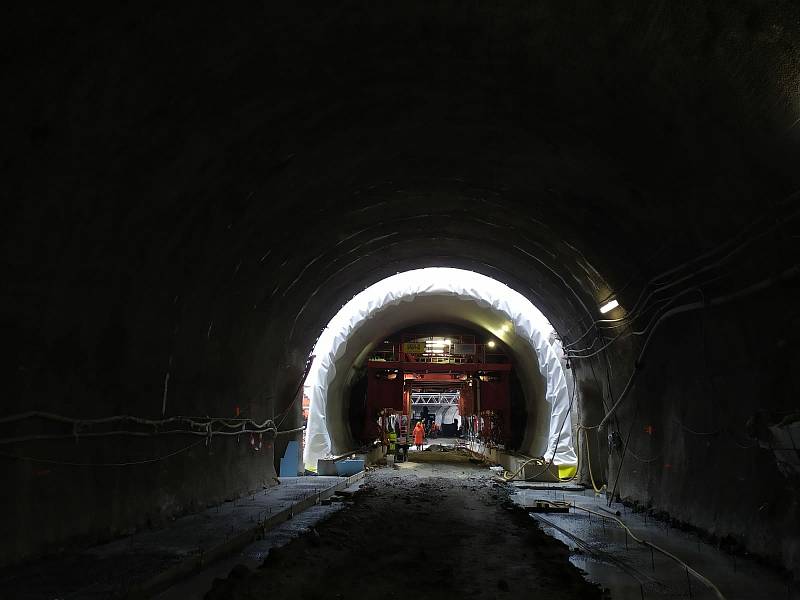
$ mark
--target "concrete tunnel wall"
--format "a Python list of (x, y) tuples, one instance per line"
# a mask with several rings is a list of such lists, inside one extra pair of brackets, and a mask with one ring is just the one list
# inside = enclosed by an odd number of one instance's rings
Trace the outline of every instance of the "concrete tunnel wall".
[[(613, 291), (628, 309), (654, 276), (700, 256), (689, 271), (717, 263), (672, 290), (699, 285), (709, 299), (769, 280), (770, 284), (734, 301), (675, 316), (659, 328), (643, 361), (636, 363), (642, 337), (625, 337), (591, 360), (574, 360), (585, 425), (595, 425), (619, 396), (636, 364), (639, 374), (612, 421), (644, 463), (625, 455), (616, 492), (697, 526), (726, 542), (800, 572), (798, 480), (780, 472), (773, 451), (755, 442), (760, 417), (797, 410), (795, 372), (800, 336), (797, 279), (784, 276), (798, 256), (797, 204), (800, 94), (798, 7), (793, 2), (674, 2), (656, 5), (619, 0), (594, 6), (515, 2), (467, 7), (447, 1), (375, 7), (355, 0), (336, 7), (237, 7), (224, 14), (142, 3), (85, 15), (75, 6), (12, 9), (6, 20), (6, 143), (0, 153), (4, 173), (2, 326), (14, 358), (3, 365), (3, 416), (34, 409), (87, 418), (127, 413), (159, 418), (167, 388), (166, 414), (232, 415), (236, 407), (258, 419), (277, 415), (291, 403), (314, 339), (344, 300), (390, 273), (425, 266), (457, 266), (492, 276), (532, 299), (571, 344), (599, 316), (595, 307)], [(270, 483), (277, 446), (257, 453), (231, 438), (138, 468), (80, 468), (7, 456), (96, 463), (166, 455), (186, 444), (186, 439), (110, 439), (3, 444), (4, 493), (0, 562), (7, 563), (105, 540)], [(591, 435), (600, 476), (614, 480), (620, 460), (615, 450), (605, 464), (606, 433)], [(2, 428), (4, 438), (47, 431), (44, 423)], [(701, 314), (707, 343), (698, 343)], [(746, 251), (726, 254), (747, 239)], [(704, 365), (687, 377), (686, 364)]]
[[(486, 338), (498, 338), (497, 333), (509, 319), (505, 314), (467, 298), (439, 295), (415, 297), (375, 312), (348, 338), (346, 348), (336, 363), (336, 373), (328, 384), (326, 420), (334, 454), (346, 452), (356, 447), (349, 428), (349, 400), (355, 369), (363, 365), (373, 347), (393, 332), (421, 323), (444, 320), (485, 331)], [(522, 424), (525, 432), (520, 451), (535, 456), (541, 456), (548, 446), (550, 406), (545, 399), (545, 384), (536, 355), (531, 346), (513, 331), (503, 336), (525, 396), (526, 423)]]

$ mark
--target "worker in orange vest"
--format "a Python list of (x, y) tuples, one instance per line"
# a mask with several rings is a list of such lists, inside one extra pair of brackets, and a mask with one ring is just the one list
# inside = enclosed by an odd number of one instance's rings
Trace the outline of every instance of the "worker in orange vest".
[(418, 450), (422, 450), (423, 445), (425, 436), (425, 430), (423, 425), (421, 421), (418, 421), (413, 431), (414, 441), (416, 445)]

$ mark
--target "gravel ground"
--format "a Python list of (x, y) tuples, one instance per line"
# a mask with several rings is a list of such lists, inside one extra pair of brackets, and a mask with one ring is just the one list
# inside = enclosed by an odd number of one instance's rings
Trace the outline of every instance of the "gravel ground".
[(510, 506), (505, 486), (492, 481), (493, 472), (454, 452), (441, 453), (425, 452), (411, 455), (411, 462), (371, 471), (354, 504), (285, 547), (272, 550), (261, 567), (253, 571), (242, 565), (235, 567), (226, 579), (217, 579), (206, 599), (294, 598), (308, 600), (368, 598), (385, 599), (409, 597), (415, 600), (458, 598), (502, 599), (506, 598), (587, 599), (603, 597), (599, 588), (586, 582), (569, 560), (568, 548), (541, 532), (531, 519)]

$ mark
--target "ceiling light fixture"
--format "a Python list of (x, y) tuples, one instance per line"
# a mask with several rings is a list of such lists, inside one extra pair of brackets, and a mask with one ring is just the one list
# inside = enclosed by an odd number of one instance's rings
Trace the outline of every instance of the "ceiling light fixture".
[(612, 299), (603, 305), (599, 309), (601, 314), (605, 314), (618, 307), (620, 305), (616, 299)]
[(490, 340), (487, 344), (488, 347), (490, 348), (494, 348), (496, 344), (495, 343), (493, 340)]

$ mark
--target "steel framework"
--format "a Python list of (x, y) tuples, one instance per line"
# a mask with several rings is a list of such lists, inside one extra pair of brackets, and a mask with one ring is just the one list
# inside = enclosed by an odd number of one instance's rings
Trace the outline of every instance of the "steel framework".
[(415, 392), (411, 394), (412, 405), (457, 405), (461, 393), (457, 392), (438, 392), (434, 393), (428, 392)]

